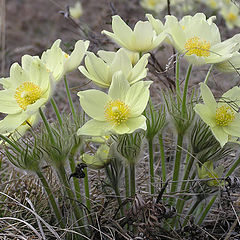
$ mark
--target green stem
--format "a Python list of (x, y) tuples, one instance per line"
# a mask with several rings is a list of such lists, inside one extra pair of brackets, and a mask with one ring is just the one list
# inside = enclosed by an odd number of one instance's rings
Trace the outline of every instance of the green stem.
[(59, 123), (62, 128), (62, 123), (63, 125), (61, 115), (58, 108), (56, 103), (54, 99), (52, 97), (50, 101), (52, 105), (52, 106), (57, 117)]
[(183, 118), (186, 118), (187, 111), (186, 108), (187, 95), (188, 89), (188, 84), (190, 77), (192, 69), (192, 65), (189, 65), (187, 72), (187, 75), (186, 75), (184, 88), (182, 102), (182, 114)]
[(153, 149), (153, 139), (151, 138), (148, 139), (149, 155), (149, 161), (150, 177), (150, 184), (151, 194), (154, 194), (155, 190), (154, 183), (154, 164)]
[(212, 64), (209, 69), (204, 81), (205, 84), (207, 84), (211, 71), (213, 67), (213, 64)]
[(134, 198), (136, 192), (135, 179), (135, 164), (134, 162), (130, 162), (129, 166), (130, 168), (130, 181), (131, 197)]
[(230, 168), (226, 174), (226, 177), (230, 176), (239, 165), (240, 163), (240, 158), (239, 156), (238, 161), (237, 159), (231, 168)]
[(65, 228), (65, 224), (64, 224), (62, 216), (58, 206), (56, 202), (50, 187), (46, 179), (43, 174), (39, 171), (36, 171), (36, 173), (42, 184), (48, 196), (49, 201), (51, 205), (57, 220), (60, 224), (61, 228)]
[(204, 210), (200, 218), (197, 223), (198, 226), (202, 224), (202, 223), (205, 219), (208, 213), (215, 201), (217, 197), (217, 195), (213, 196), (212, 198)]
[[(128, 199), (130, 194), (129, 191), (129, 172), (128, 167), (126, 162), (125, 165), (125, 193), (126, 199)], [(126, 204), (127, 210), (129, 208), (129, 204)]]
[[(180, 190), (180, 192), (184, 191), (187, 183), (187, 180), (191, 171), (194, 161), (194, 159), (192, 156), (188, 162), (187, 167), (185, 170), (184, 176), (183, 179)], [(177, 213), (180, 214), (181, 214), (183, 208), (181, 206), (183, 202), (184, 205), (184, 200), (179, 198), (178, 198), (176, 206)]]
[(86, 233), (86, 231), (84, 227), (83, 226), (82, 216), (80, 211), (79, 208), (79, 204), (78, 206), (75, 200), (75, 197), (67, 179), (67, 177), (64, 166), (60, 164), (57, 170), (58, 170), (59, 175), (64, 186), (66, 192), (70, 201), (74, 214), (78, 224), (78, 226), (82, 227), (81, 230), (84, 233)]
[[(183, 136), (184, 135), (180, 134), (177, 139), (176, 153), (174, 165), (172, 182), (171, 189), (172, 190), (170, 190), (172, 194), (176, 192), (178, 184), (179, 174), (181, 161), (182, 149), (183, 140)], [(171, 198), (170, 199), (170, 205), (174, 203), (175, 201), (175, 199)]]
[[(71, 149), (68, 159), (69, 159), (69, 163), (71, 171), (71, 172), (75, 172), (76, 166), (74, 157), (78, 148), (78, 145), (76, 145)], [(73, 178), (74, 187), (77, 200), (82, 203), (81, 191), (79, 183), (79, 180), (77, 178)]]
[(45, 126), (49, 136), (50, 140), (53, 145), (55, 145), (55, 141), (52, 131), (48, 122), (41, 108), (39, 108), (39, 112)]
[(66, 78), (66, 74), (64, 77), (64, 81), (67, 95), (68, 101), (70, 106), (74, 121), (76, 121), (77, 117), (76, 119), (76, 114), (75, 110), (71, 96), (69, 86)]
[(163, 135), (161, 134), (159, 134), (159, 140), (160, 152), (161, 160), (162, 176), (162, 180), (164, 185), (166, 181), (166, 174), (167, 176), (166, 169), (166, 163), (164, 149), (163, 139)]
[(187, 224), (190, 218), (190, 217), (200, 203), (201, 203), (202, 199), (198, 198), (193, 205), (187, 214), (187, 216), (185, 218), (183, 225), (184, 226)]
[(176, 85), (177, 101), (179, 107), (180, 105), (181, 92), (180, 89), (180, 68), (179, 53), (176, 58), (175, 74), (176, 80)]
[(84, 187), (85, 191), (86, 205), (89, 210), (91, 209), (90, 194), (89, 188), (88, 173), (87, 168), (84, 168), (85, 177), (84, 178)]

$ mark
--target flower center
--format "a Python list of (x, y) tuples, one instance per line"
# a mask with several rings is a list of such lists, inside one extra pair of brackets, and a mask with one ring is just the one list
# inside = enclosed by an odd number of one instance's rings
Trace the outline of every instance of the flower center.
[(109, 122), (113, 123), (115, 125), (119, 125), (127, 120), (129, 116), (129, 112), (130, 112), (129, 108), (126, 104), (119, 100), (116, 100), (108, 102), (106, 106), (105, 107), (105, 119)]
[(226, 126), (233, 121), (235, 117), (235, 113), (233, 109), (231, 107), (227, 106), (222, 106), (216, 109), (216, 121), (217, 125), (222, 126)]
[(205, 40), (201, 40), (200, 38), (195, 36), (195, 37), (188, 39), (186, 43), (185, 42), (186, 55), (190, 55), (194, 54), (200, 57), (208, 57), (210, 54), (210, 50), (209, 52), (210, 47), (210, 43)]
[(148, 0), (148, 4), (153, 7), (156, 5), (156, 1), (154, 0)]
[(64, 56), (67, 60), (69, 58), (69, 54), (65, 53), (64, 52)]
[(230, 12), (227, 17), (227, 20), (231, 21), (229, 22), (234, 22), (237, 18), (237, 16), (233, 13)]
[(26, 109), (28, 105), (35, 103), (40, 97), (41, 95), (41, 91), (40, 87), (35, 84), (31, 82), (25, 82), (17, 88), (14, 96), (17, 102), (21, 108), (25, 110)]

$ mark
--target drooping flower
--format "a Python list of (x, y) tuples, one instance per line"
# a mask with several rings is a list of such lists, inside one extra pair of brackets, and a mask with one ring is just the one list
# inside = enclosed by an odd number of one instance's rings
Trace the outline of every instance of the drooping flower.
[(84, 153), (82, 156), (82, 161), (88, 165), (88, 167), (92, 168), (93, 169), (100, 169), (104, 167), (110, 161), (109, 154), (110, 147), (106, 144), (103, 144), (98, 148), (97, 152), (93, 155), (87, 154), (89, 153)]
[(114, 73), (112, 82), (110, 86), (108, 94), (105, 93), (98, 90), (87, 90), (78, 92), (81, 106), (86, 113), (93, 119), (84, 124), (77, 132), (78, 135), (100, 136), (107, 135), (112, 132), (118, 134), (131, 133), (140, 128), (142, 129), (146, 129), (146, 118), (142, 114), (146, 106), (149, 99), (149, 87), (152, 82), (150, 81), (140, 81), (130, 86), (123, 73), (121, 71)]
[(10, 77), (1, 79), (1, 83), (5, 89), (0, 91), (0, 99), (1, 103), (0, 108), (1, 113), (8, 114), (5, 119), (1, 121), (0, 128), (0, 133), (4, 134), (13, 132), (20, 126), (26, 122), (30, 117), (37, 113), (39, 108), (47, 103), (51, 95), (52, 88), (52, 84), (51, 75), (47, 70), (44, 64), (37, 58), (33, 58), (28, 67), (27, 70), (23, 69), (19, 64), (15, 63), (11, 66), (10, 73)]
[(157, 35), (150, 23), (147, 21), (138, 21), (135, 26), (133, 31), (123, 20), (122, 20), (120, 16), (116, 15), (112, 17), (112, 25), (113, 33), (104, 30), (102, 33), (107, 35), (119, 45), (131, 51), (136, 52), (147, 52), (152, 50), (157, 47), (162, 43), (166, 36), (164, 32), (160, 34)]
[(81, 17), (83, 13), (83, 9), (81, 3), (82, 2), (77, 1), (74, 6), (70, 6), (69, 9), (70, 16), (74, 19), (77, 20)]
[(118, 71), (122, 71), (122, 72), (130, 84), (132, 84), (146, 77), (147, 73), (147, 68), (145, 68), (148, 62), (149, 54), (144, 54), (136, 64), (134, 67), (127, 53), (124, 49), (120, 49), (116, 52), (99, 51), (98, 54), (100, 57), (95, 56), (93, 53), (89, 52), (88, 51), (87, 56), (85, 59), (85, 64), (86, 68), (82, 66), (79, 67), (79, 69), (86, 77), (90, 79), (98, 85), (102, 87), (109, 87), (111, 83), (113, 74)]
[(208, 87), (205, 83), (200, 83), (201, 93), (202, 98), (205, 104), (198, 104), (193, 108), (196, 112), (206, 124), (210, 127), (212, 132), (222, 147), (229, 141), (231, 137), (240, 137), (240, 115), (238, 111), (240, 104), (240, 87), (235, 87), (231, 89), (222, 95), (218, 102), (215, 99), (212, 93)]
[(88, 41), (84, 41), (80, 40), (76, 42), (73, 52), (69, 55), (63, 51), (60, 47), (61, 40), (59, 39), (53, 43), (52, 47), (44, 52), (43, 53), (41, 57), (42, 62), (46, 65), (47, 69), (52, 73), (55, 80), (58, 81), (67, 73), (77, 68), (80, 64), (88, 48), (90, 42)]
[(237, 34), (231, 38), (221, 42), (220, 34), (218, 28), (215, 23), (212, 22), (214, 17), (207, 19), (203, 13), (198, 13), (193, 16), (185, 16), (178, 22), (177, 18), (173, 16), (166, 16), (165, 31), (169, 33), (169, 37), (173, 46), (192, 64), (213, 64), (222, 62), (227, 60), (232, 57), (234, 52), (238, 51), (240, 47), (240, 34)]

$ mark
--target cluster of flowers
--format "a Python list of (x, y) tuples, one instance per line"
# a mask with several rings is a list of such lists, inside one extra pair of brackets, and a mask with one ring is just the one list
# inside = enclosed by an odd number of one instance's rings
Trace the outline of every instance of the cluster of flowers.
[[(99, 86), (105, 88), (109, 88), (108, 94), (94, 89), (78, 92), (82, 109), (93, 119), (84, 124), (78, 131), (78, 135), (103, 136), (112, 132), (118, 134), (131, 133), (137, 129), (146, 129), (146, 118), (142, 115), (149, 99), (149, 88), (152, 81), (142, 81), (147, 75), (148, 52), (156, 48), (163, 42), (174, 46), (178, 53), (190, 63), (196, 65), (211, 64), (224, 71), (235, 71), (240, 64), (239, 50), (240, 46), (240, 33), (222, 42), (218, 28), (213, 22), (214, 17), (207, 19), (205, 15), (200, 12), (193, 16), (185, 16), (179, 22), (175, 16), (166, 16), (165, 24), (151, 15), (147, 14), (148, 21), (138, 21), (133, 30), (118, 16), (113, 16), (112, 27), (114, 33), (105, 31), (101, 32), (109, 37), (122, 47), (117, 52), (99, 51), (97, 56), (91, 52), (87, 52), (89, 41), (78, 41), (73, 52), (70, 56), (59, 48), (60, 40), (56, 41), (51, 48), (43, 53), (41, 57), (26, 55), (22, 57), (22, 66), (15, 62), (10, 68), (10, 77), (1, 79), (0, 82), (5, 90), (0, 91), (0, 97), (1, 103), (0, 112), (8, 115), (0, 123), (0, 134), (8, 134), (22, 135), (27, 128), (38, 121), (38, 109), (46, 103), (52, 95), (56, 84), (66, 73), (78, 67), (86, 52), (85, 65), (79, 67), (80, 72)], [(210, 90), (206, 84), (202, 82), (201, 91), (204, 104), (197, 104), (194, 109), (211, 128), (218, 141), (223, 146), (234, 137), (240, 137), (240, 120), (238, 111), (240, 94), (240, 89), (236, 87), (230, 90), (222, 96), (217, 103)]]
[[(195, 1), (189, 0), (171, 0), (170, 2), (170, 6), (175, 10), (178, 12), (185, 12), (185, 13), (193, 11), (195, 7), (195, 5), (203, 4), (207, 6), (215, 12), (220, 14), (223, 18), (224, 19), (226, 24), (229, 29), (233, 29), (235, 27), (240, 27), (239, 3), (236, 2), (238, 1), (230, 0), (199, 0)], [(152, 11), (158, 14), (160, 13), (167, 8), (167, 1), (163, 0), (141, 0), (140, 4), (144, 8), (148, 10)]]

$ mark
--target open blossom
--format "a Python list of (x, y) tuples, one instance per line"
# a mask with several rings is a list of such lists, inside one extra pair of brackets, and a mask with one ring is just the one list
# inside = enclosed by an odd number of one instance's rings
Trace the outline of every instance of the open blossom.
[(133, 65), (130, 58), (128, 53), (124, 49), (120, 49), (116, 52), (99, 51), (98, 53), (99, 57), (90, 52), (87, 53), (87, 57), (85, 59), (85, 64), (86, 68), (82, 66), (79, 67), (79, 70), (88, 78), (98, 85), (102, 87), (109, 87), (112, 81), (112, 77), (116, 71), (121, 71), (126, 78), (130, 84), (132, 84), (146, 77), (147, 73), (147, 68), (145, 68), (148, 62), (149, 54), (144, 54), (134, 66)]
[(108, 94), (95, 89), (77, 92), (80, 99), (80, 104), (84, 111), (93, 119), (85, 123), (77, 132), (78, 135), (101, 136), (109, 134), (110, 132), (118, 134), (133, 133), (137, 128), (146, 129), (146, 118), (142, 114), (146, 106), (149, 99), (149, 88), (152, 81), (139, 81), (131, 86), (121, 71), (114, 73), (112, 82), (110, 86)]
[(20, 64), (15, 63), (11, 66), (10, 73), (10, 77), (1, 79), (4, 89), (0, 91), (0, 99), (1, 103), (0, 108), (0, 112), (8, 115), (0, 122), (0, 133), (4, 134), (13, 132), (20, 126), (25, 124), (28, 119), (32, 116), (38, 112), (39, 108), (46, 104), (49, 99), (51, 95), (52, 87), (51, 74), (47, 70), (45, 66), (40, 59), (36, 58), (32, 58), (32, 62), (29, 62), (29, 67), (23, 66), (28, 69), (26, 70), (19, 65)]
[(240, 87), (235, 87), (231, 89), (222, 95), (218, 102), (215, 99), (212, 93), (208, 87), (204, 82), (200, 84), (202, 99), (203, 97), (204, 104), (198, 104), (193, 108), (196, 112), (207, 125), (211, 128), (212, 132), (222, 147), (233, 137), (240, 137), (240, 115), (238, 111), (240, 104)]
[(53, 43), (52, 47), (44, 52), (43, 53), (41, 57), (42, 62), (45, 64), (47, 69), (52, 73), (55, 80), (58, 81), (67, 73), (77, 68), (80, 64), (88, 48), (90, 42), (88, 41), (84, 41), (80, 40), (76, 42), (73, 52), (69, 55), (63, 51), (60, 47), (61, 40), (59, 39)]
[(147, 21), (138, 21), (135, 26), (133, 31), (123, 20), (122, 20), (120, 16), (116, 15), (112, 17), (112, 25), (113, 33), (104, 30), (102, 33), (107, 35), (119, 45), (131, 51), (136, 52), (147, 52), (152, 50), (157, 47), (162, 43), (166, 36), (164, 32), (160, 34), (157, 35), (151, 24)]
[(238, 51), (240, 47), (240, 34), (237, 34), (231, 38), (221, 42), (219, 30), (215, 23), (212, 22), (214, 18), (212, 17), (206, 20), (206, 16), (202, 13), (198, 13), (193, 16), (186, 16), (182, 18), (179, 22), (176, 17), (172, 16), (166, 16), (165, 31), (168, 32), (172, 45), (186, 58), (186, 60), (193, 64), (213, 64), (222, 62), (227, 60), (233, 56), (234, 52)]

